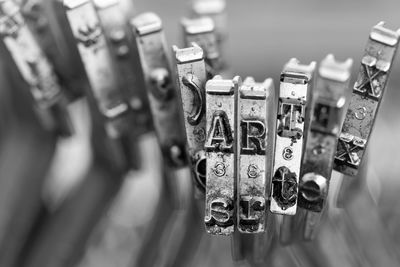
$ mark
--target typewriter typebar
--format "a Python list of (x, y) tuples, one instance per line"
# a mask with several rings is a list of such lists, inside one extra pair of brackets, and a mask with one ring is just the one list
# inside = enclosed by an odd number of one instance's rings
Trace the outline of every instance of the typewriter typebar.
[(144, 13), (132, 19), (131, 25), (136, 37), (136, 41), (140, 57), (153, 119), (153, 123), (155, 128), (164, 158), (169, 162), (170, 166), (178, 167), (182, 167), (186, 165), (185, 146), (185, 138), (183, 126), (180, 119), (180, 102), (178, 98), (178, 92), (174, 86), (174, 80), (169, 63), (167, 55), (166, 43), (161, 20), (155, 13)]
[(267, 118), (276, 118), (276, 110), (274, 106), (274, 87), (272, 79), (268, 79), (263, 83), (256, 83), (253, 78), (248, 77), (238, 91), (237, 126), (236, 130), (237, 136), (237, 173), (238, 177), (237, 220), (237, 226), (239, 231), (243, 233), (261, 233), (265, 231), (267, 196), (268, 187), (267, 184), (270, 180), (272, 166), (274, 130), (275, 128), (273, 120)]
[(356, 176), (368, 144), (368, 141), (372, 131), (374, 123), (387, 83), (399, 42), (400, 30), (395, 31), (385, 28), (383, 21), (372, 28), (366, 47), (364, 56), (361, 61), (361, 65), (357, 80), (354, 85), (352, 95), (340, 136), (335, 157), (334, 169), (346, 175), (352, 176)]
[(340, 132), (345, 111), (346, 97), (351, 74), (352, 60), (348, 59), (343, 62), (336, 61), (333, 55), (328, 55), (321, 63), (318, 69), (318, 75), (316, 79), (315, 89), (313, 93), (313, 107), (309, 132), (307, 138), (301, 171), (301, 177), (299, 185), (299, 194), (298, 203), (299, 207), (315, 212), (321, 212), (324, 206), (325, 200), (327, 196), (329, 183), (331, 176), (338, 137)]
[(297, 59), (291, 59), (285, 66), (281, 75), (278, 105), (274, 163), (273, 174), (271, 189), (271, 204), (270, 208), (271, 212), (286, 215), (296, 215), (298, 196), (298, 187), (303, 149), (304, 134), (305, 132), (306, 109), (309, 91), (312, 89), (313, 75), (316, 63), (313, 62), (308, 65), (301, 65)]
[(208, 78), (212, 78), (215, 75), (219, 75), (222, 70), (223, 66), (221, 60), (221, 56), (217, 40), (217, 36), (215, 31), (215, 27), (214, 23), (212, 19), (207, 17), (198, 18), (192, 19), (185, 18), (181, 21), (183, 28), (184, 42), (186, 46), (189, 46), (193, 41), (202, 48), (204, 52), (205, 60), (207, 68), (207, 72)]
[(207, 134), (205, 147), (206, 155), (206, 182), (205, 223), (207, 232), (214, 235), (230, 235), (234, 232), (235, 218), (235, 206), (236, 184), (235, 179), (236, 175), (235, 164), (235, 154), (236, 150), (235, 137), (235, 100), (238, 89), (241, 83), (240, 77), (236, 77), (232, 80), (223, 80), (219, 75), (206, 83), (206, 132)]
[(10, 55), (18, 71), (30, 89), (31, 94), (36, 104), (36, 110), (41, 121), (46, 129), (54, 131), (62, 136), (69, 136), (73, 131), (63, 90), (51, 64), (23, 18), (20, 7), (13, 0), (5, 0), (0, 2), (0, 32), (5, 48)]
[(141, 69), (140, 61), (138, 57), (137, 51), (133, 34), (129, 26), (130, 16), (125, 14), (133, 11), (124, 11), (123, 8), (129, 8), (124, 5), (125, 0), (93, 0), (97, 10), (100, 22), (113, 59), (116, 63), (118, 79), (122, 86), (123, 95), (132, 111), (130, 114), (131, 120), (129, 132), (135, 136), (148, 132), (151, 128), (151, 117), (147, 95)]
[(193, 17), (210, 17), (214, 21), (216, 34), (217, 34), (217, 40), (220, 46), (220, 49), (223, 49), (223, 45), (227, 38), (227, 23), (226, 4), (226, 0), (193, 0), (192, 7)]
[(186, 132), (188, 153), (193, 172), (194, 177), (197, 184), (201, 190), (205, 191), (206, 167), (206, 161), (204, 148), (206, 137), (206, 119), (205, 115), (206, 111), (205, 94), (206, 72), (203, 50), (197, 44), (193, 43), (191, 47), (180, 49), (175, 46), (173, 48), (175, 55), (177, 75), (177, 83), (179, 86), (183, 109), (184, 120)]
[(46, 0), (25, 0), (21, 1), (21, 11), (26, 23), (31, 30), (43, 51), (51, 62), (59, 78), (69, 102), (72, 102), (84, 96), (85, 90), (87, 87), (87, 79), (85, 75), (85, 71), (78, 51), (76, 45), (75, 39), (72, 34), (65, 12), (62, 1)]
[(78, 50), (81, 56), (91, 88), (89, 96), (96, 105), (104, 121), (104, 126), (108, 136), (113, 139), (120, 138), (124, 133), (124, 121), (129, 112), (129, 107), (124, 98), (116, 75), (115, 68), (111, 53), (107, 46), (106, 39), (103, 31), (93, 3), (87, 0), (65, 0), (64, 3), (68, 20), (77, 44)]

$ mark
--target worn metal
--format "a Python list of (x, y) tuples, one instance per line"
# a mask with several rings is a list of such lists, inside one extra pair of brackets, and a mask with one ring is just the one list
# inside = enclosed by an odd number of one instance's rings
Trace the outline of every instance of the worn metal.
[(384, 22), (381, 22), (373, 27), (366, 46), (365, 53), (361, 61), (361, 65), (357, 80), (354, 85), (351, 100), (349, 106), (339, 139), (335, 158), (334, 169), (344, 174), (354, 177), (357, 173), (367, 147), (384, 91), (387, 85), (388, 78), (390, 73), (395, 55), (399, 44), (400, 30), (394, 31), (385, 27)]
[(223, 48), (223, 44), (227, 38), (227, 23), (226, 4), (226, 0), (193, 0), (192, 7), (192, 12), (195, 17), (210, 17), (214, 21), (216, 33), (217, 35), (217, 39), (220, 45), (221, 49)]
[(260, 233), (265, 231), (267, 193), (268, 188), (267, 183), (270, 179), (272, 164), (274, 131), (273, 120), (266, 119), (276, 117), (276, 110), (274, 107), (274, 86), (272, 78), (265, 80), (264, 83), (257, 83), (251, 77), (245, 79), (238, 92), (237, 125), (236, 131), (237, 135), (237, 176), (238, 174), (237, 226), (240, 232), (245, 233)]
[(286, 215), (293, 215), (296, 213), (298, 197), (298, 186), (303, 149), (303, 145), (305, 129), (305, 122), (308, 116), (306, 113), (306, 107), (308, 103), (308, 96), (313, 84), (313, 75), (316, 63), (313, 62), (308, 65), (301, 65), (297, 59), (291, 59), (285, 66), (281, 75), (281, 80), (279, 94), (277, 121), (277, 126), (274, 163), (271, 194), (271, 204), (270, 208), (271, 212)]
[(155, 13), (144, 13), (134, 18), (131, 22), (132, 29), (136, 37), (136, 41), (142, 65), (151, 110), (153, 117), (153, 122), (164, 158), (166, 159), (170, 166), (181, 167), (186, 164), (185, 147), (185, 138), (183, 126), (180, 117), (180, 105), (177, 93), (179, 92), (174, 88), (174, 81), (168, 60), (167, 53), (166, 43), (161, 20)]
[(206, 136), (205, 97), (206, 70), (203, 50), (197, 44), (193, 43), (191, 47), (180, 49), (174, 45), (175, 58), (177, 74), (177, 83), (180, 89), (180, 93), (183, 107), (183, 114), (186, 132), (187, 146), (194, 177), (197, 184), (204, 192), (206, 180), (205, 179), (206, 161), (204, 149)]
[(336, 61), (333, 55), (328, 55), (321, 63), (318, 70), (315, 89), (313, 93), (313, 108), (310, 126), (310, 130), (307, 137), (306, 146), (301, 171), (301, 177), (299, 187), (299, 193), (298, 206), (313, 212), (321, 212), (324, 206), (333, 167), (333, 163), (337, 145), (337, 142), (345, 111), (346, 98), (351, 74), (352, 60), (348, 59), (343, 62)]
[(223, 65), (221, 57), (220, 49), (219, 47), (214, 23), (212, 19), (207, 17), (201, 17), (192, 19), (184, 18), (181, 22), (183, 29), (183, 33), (185, 46), (189, 46), (193, 42), (200, 46), (204, 50), (205, 61), (207, 65), (207, 73), (209, 79), (216, 75), (219, 75), (223, 68)]
[(75, 40), (72, 35), (61, 1), (47, 0), (20, 0), (21, 12), (29, 28), (46, 56), (52, 64), (55, 72), (56, 72), (67, 98), (70, 103), (84, 95), (84, 91), (87, 87), (87, 81), (84, 68), (80, 58), (79, 53), (76, 47)]
[(44, 53), (38, 42), (31, 31), (26, 24), (25, 20), (22, 15), (20, 7), (12, 0), (0, 1), (0, 34), (4, 44), (5, 48), (11, 56), (17, 69), (29, 88), (35, 103), (37, 113), (40, 118), (43, 125), (46, 129), (54, 131), (59, 134), (65, 136), (71, 135), (73, 131), (63, 90), (60, 84), (52, 65)]
[(207, 232), (214, 235), (229, 235), (234, 232), (235, 216), (236, 174), (235, 151), (236, 153), (235, 134), (236, 125), (234, 113), (235, 113), (236, 96), (238, 89), (241, 85), (241, 81), (240, 77), (236, 77), (232, 80), (223, 80), (219, 75), (206, 83), (206, 132), (207, 134), (205, 147), (207, 164), (206, 175), (205, 223)]
[(123, 96), (131, 110), (130, 117), (130, 122), (126, 125), (131, 135), (136, 136), (149, 131), (152, 127), (152, 122), (147, 95), (144, 84), (143, 76), (141, 72), (141, 66), (135, 43), (134, 36), (127, 22), (132, 18), (125, 14), (130, 12), (122, 9), (127, 8), (124, 4), (125, 0), (94, 0), (99, 18), (112, 58), (115, 63), (117, 77), (122, 90)]
[(313, 99), (313, 107), (310, 132), (307, 138), (306, 149), (303, 160), (302, 172), (302, 177), (300, 181), (299, 206), (307, 210), (304, 219), (305, 219), (302, 239), (310, 241), (315, 239), (323, 214), (328, 192), (336, 149), (341, 126), (344, 118), (346, 97), (348, 94), (352, 63), (351, 59), (341, 62), (336, 61), (333, 55), (328, 55), (321, 63), (319, 67)]
[(129, 113), (129, 106), (125, 100), (119, 86), (118, 79), (115, 71), (116, 67), (113, 61), (111, 53), (107, 46), (106, 39), (93, 3), (88, 0), (65, 0), (64, 3), (68, 20), (84, 65), (91, 88), (89, 95), (94, 101), (104, 120), (104, 127), (109, 137), (116, 139), (123, 135), (123, 129), (124, 125), (120, 123), (121, 118), (126, 117)]

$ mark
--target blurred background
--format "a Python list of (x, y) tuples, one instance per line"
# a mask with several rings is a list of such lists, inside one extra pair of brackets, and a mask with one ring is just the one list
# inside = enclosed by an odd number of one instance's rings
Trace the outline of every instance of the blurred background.
[[(4, 59), (0, 64), (0, 76), (3, 86), (0, 99), (2, 112), (0, 138), (0, 266), (35, 266), (39, 267), (72, 266), (87, 267), (176, 266), (361, 266), (400, 266), (400, 214), (398, 193), (400, 189), (399, 139), (400, 135), (400, 89), (400, 64), (397, 56), (369, 145), (368, 157), (359, 176), (355, 179), (344, 179), (336, 172), (333, 177), (331, 191), (337, 190), (341, 182), (347, 185), (345, 193), (337, 199), (332, 199), (315, 241), (282, 246), (276, 237), (261, 262), (245, 261), (233, 261), (231, 255), (231, 239), (224, 237), (210, 237), (205, 234), (202, 217), (195, 208), (170, 204), (180, 198), (174, 190), (165, 191), (163, 179), (168, 176), (163, 170), (160, 153), (154, 134), (149, 133), (139, 137), (141, 167), (125, 173), (97, 162), (91, 147), (93, 143), (92, 123), (85, 100), (77, 100), (69, 106), (75, 128), (75, 136), (59, 140), (41, 128), (28, 106), (29, 98), (23, 93), (16, 93), (11, 84), (16, 84)], [(247, 1), (227, 0), (228, 34), (226, 60), (236, 76), (253, 76), (258, 82), (272, 76), (277, 87), (282, 66), (293, 56), (303, 63), (322, 60), (328, 53), (332, 53), (339, 59), (354, 58), (353, 85), (371, 27), (383, 20), (390, 29), (400, 28), (400, 2), (393, 0), (338, 0), (334, 1), (312, 0), (253, 0)], [(190, 14), (190, 1), (176, 0), (165, 1), (149, 0), (134, 0), (135, 14), (150, 11), (157, 13), (163, 21), (168, 44), (182, 47), (181, 18)], [(177, 176), (187, 177), (188, 173), (181, 173)], [(170, 236), (159, 229), (172, 232)], [(191, 188), (186, 194), (191, 195)]]

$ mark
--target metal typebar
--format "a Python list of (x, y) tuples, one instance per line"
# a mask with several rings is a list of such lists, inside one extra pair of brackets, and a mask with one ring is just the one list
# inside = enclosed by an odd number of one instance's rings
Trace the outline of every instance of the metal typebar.
[(132, 111), (130, 114), (131, 119), (130, 123), (127, 127), (130, 134), (136, 137), (151, 130), (152, 126), (152, 121), (145, 85), (143, 78), (139, 56), (137, 51), (136, 44), (133, 34), (129, 26), (129, 21), (133, 18), (128, 15), (126, 9), (130, 7), (124, 6), (125, 0), (94, 0), (101, 26), (111, 54), (112, 59), (115, 63), (117, 77), (121, 86), (122, 93)]
[(155, 13), (143, 13), (134, 18), (131, 22), (132, 30), (135, 32), (137, 45), (139, 52), (144, 74), (150, 106), (153, 117), (153, 121), (154, 125), (164, 158), (171, 167), (181, 168), (186, 164), (184, 128), (180, 119), (181, 112), (177, 96), (178, 91), (174, 87), (174, 82), (167, 54), (166, 43), (161, 20)]
[(372, 28), (361, 63), (360, 70), (356, 83), (354, 85), (353, 92), (349, 106), (339, 139), (334, 165), (334, 169), (346, 175), (355, 176), (361, 163), (368, 144), (368, 143), (385, 89), (396, 52), (399, 44), (400, 30), (394, 31), (385, 27), (384, 22), (381, 22)]
[(220, 75), (224, 67), (219, 47), (215, 30), (215, 26), (212, 19), (207, 17), (200, 17), (202, 18), (190, 19), (186, 18), (182, 19), (181, 23), (183, 27), (183, 31), (184, 39), (185, 46), (189, 46), (193, 41), (197, 44), (203, 49), (204, 53), (205, 60), (207, 68), (207, 75), (209, 79), (210, 79), (216, 75)]
[(21, 12), (20, 7), (12, 0), (5, 0), (0, 3), (0, 34), (6, 49), (11, 55), (17, 69), (29, 88), (36, 105), (36, 111), (44, 127), (49, 130), (53, 131), (60, 135), (65, 136), (71, 135), (73, 131), (69, 116), (67, 109), (67, 105), (63, 90), (55, 73), (53, 67), (29, 28), (26, 24)]
[(109, 137), (116, 139), (123, 135), (123, 124), (119, 121), (129, 113), (129, 107), (122, 95), (115, 72), (115, 65), (106, 43), (106, 39), (94, 6), (92, 2), (88, 0), (65, 0), (64, 3), (68, 20), (71, 28), (87, 74), (92, 90), (90, 95), (93, 99), (104, 121), (104, 127)]
[(281, 75), (281, 81), (279, 95), (277, 122), (277, 132), (276, 136), (274, 165), (271, 192), (271, 212), (286, 215), (296, 215), (298, 196), (298, 186), (303, 149), (303, 145), (305, 132), (305, 121), (309, 118), (305, 111), (308, 104), (308, 96), (313, 84), (313, 75), (316, 63), (313, 62), (308, 65), (301, 65), (297, 59), (291, 59), (285, 66)]
[(346, 102), (351, 74), (352, 60), (348, 59), (343, 62), (338, 62), (333, 55), (328, 55), (321, 63), (318, 69), (318, 75), (316, 81), (316, 85), (313, 95), (313, 104), (312, 117), (310, 125), (310, 132), (308, 133), (301, 171), (301, 177), (299, 187), (299, 207), (306, 209), (305, 226), (303, 237), (307, 240), (311, 240), (315, 237), (315, 233), (321, 219), (322, 213), (327, 197), (328, 191), (338, 139), (345, 112)]
[(205, 97), (206, 70), (205, 66), (203, 50), (197, 44), (193, 43), (191, 47), (180, 49), (175, 46), (174, 48), (177, 70), (177, 83), (179, 86), (183, 109), (188, 151), (195, 181), (201, 190), (205, 191), (205, 177), (206, 161), (204, 149), (206, 136)]
[(261, 233), (265, 231), (266, 211), (268, 185), (271, 173), (273, 152), (274, 148), (273, 144), (275, 124), (272, 120), (267, 118), (276, 118), (274, 86), (272, 79), (268, 79), (261, 83), (256, 83), (253, 78), (248, 77), (239, 89), (237, 113), (237, 127), (235, 132), (237, 133), (237, 164), (238, 194), (237, 205), (238, 209), (237, 220), (237, 226), (239, 231), (243, 233)]
[(230, 235), (234, 232), (235, 216), (235, 206), (236, 184), (235, 179), (236, 175), (235, 160), (236, 145), (234, 141), (236, 125), (234, 117), (237, 91), (241, 84), (240, 77), (236, 77), (232, 80), (223, 80), (219, 75), (206, 83), (206, 114), (207, 124), (206, 131), (207, 135), (205, 148), (207, 161), (206, 180), (206, 196), (205, 217), (206, 231), (211, 234), (216, 235)]

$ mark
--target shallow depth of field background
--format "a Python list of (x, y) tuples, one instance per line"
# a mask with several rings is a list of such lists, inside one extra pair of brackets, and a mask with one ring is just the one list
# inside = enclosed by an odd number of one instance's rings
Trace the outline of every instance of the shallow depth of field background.
[[(243, 0), (227, 0), (228, 28), (229, 35), (226, 56), (226, 60), (235, 74), (243, 77), (252, 76), (259, 82), (271, 76), (275, 81), (275, 88), (279, 86), (279, 76), (283, 66), (293, 56), (307, 64), (313, 60), (318, 62), (331, 52), (339, 59), (354, 58), (352, 84), (354, 83), (366, 42), (371, 28), (383, 19), (391, 29), (400, 28), (400, 0), (394, 0)], [(400, 266), (400, 200), (399, 196), (400, 184), (400, 52), (395, 61), (369, 146), (369, 161), (364, 179), (366, 186), (352, 191), (354, 195), (344, 210), (332, 209), (332, 215), (324, 222), (317, 240), (313, 243), (277, 249), (271, 256), (271, 266), (307, 266), (349, 267), (358, 266), (381, 267)], [(159, 153), (155, 137), (150, 135), (142, 139), (144, 169), (128, 174), (124, 185), (104, 217), (96, 227), (89, 241), (87, 248), (77, 266), (82, 267), (132, 267), (138, 256), (140, 246), (148, 229), (160, 192), (160, 171)], [(90, 165), (88, 124), (89, 118), (82, 117), (78, 128), (85, 128), (83, 136), (71, 141), (65, 141), (62, 147), (71, 149), (72, 153), (64, 152), (62, 166), (54, 166), (43, 199), (56, 204), (76, 186)], [(182, 47), (180, 19), (189, 15), (189, 0), (134, 0), (136, 13), (151, 11), (157, 13), (163, 21), (168, 44)], [(230, 251), (230, 238), (212, 237), (204, 235), (200, 248), (189, 267), (224, 267), (233, 266)], [(73, 110), (77, 115), (88, 113), (80, 105)], [(62, 227), (68, 228), (70, 224), (67, 217), (65, 223)], [(169, 248), (165, 247), (162, 252), (167, 254)]]
[[(227, 60), (236, 75), (246, 76), (250, 75), (260, 82), (269, 77), (274, 77), (276, 88), (280, 72), (284, 64), (292, 57), (297, 57), (303, 64), (314, 60), (319, 61), (331, 52), (339, 59), (354, 58), (353, 85), (371, 27), (382, 20), (386, 21), (388, 27), (393, 29), (400, 28), (400, 2), (395, 0), (351, 0), (322, 1), (318, 0), (228, 0), (228, 28), (229, 34)], [(340, 226), (328, 228), (328, 232), (333, 230), (341, 232), (336, 236), (345, 236), (341, 243), (328, 234), (321, 234), (318, 249), (309, 248), (315, 257), (314, 266), (321, 266), (319, 250), (324, 251), (324, 256), (329, 262), (328, 266), (383, 266), (393, 264), (385, 255), (392, 255), (394, 259), (399, 259), (400, 251), (400, 216), (398, 192), (400, 188), (400, 166), (399, 161), (400, 141), (400, 55), (395, 63), (370, 143), (370, 155), (367, 181), (368, 187), (364, 193), (372, 198), (371, 203), (363, 203), (362, 198), (357, 200), (362, 204), (355, 204), (345, 212), (350, 218), (355, 210), (361, 212), (353, 215), (354, 219), (341, 219), (350, 221), (348, 228)], [(135, 256), (129, 247), (136, 248), (136, 238), (140, 237), (141, 225), (127, 237), (125, 231), (117, 227), (107, 238), (103, 236), (102, 242), (93, 242), (92, 248), (81, 263), (80, 267), (123, 266)], [(137, 12), (153, 11), (160, 15), (163, 20), (169, 45), (177, 44), (182, 46), (179, 19), (188, 14), (189, 1), (178, 0), (168, 1), (146, 0), (135, 0)], [(230, 241), (226, 238), (209, 239), (209, 250), (200, 253), (196, 266), (232, 266), (230, 255)], [(291, 249), (280, 252), (273, 266), (285, 266), (285, 262), (278, 257), (294, 257)], [(139, 203), (125, 209), (135, 213), (138, 218), (148, 213)], [(345, 255), (337, 254), (335, 247), (343, 246), (347, 242)], [(381, 240), (375, 240), (383, 228), (385, 237)], [(349, 258), (363, 258), (355, 262)], [(341, 225), (340, 220), (330, 223)], [(148, 194), (157, 195), (149, 189)], [(140, 190), (132, 189), (140, 195)], [(369, 209), (375, 210), (369, 214)]]

